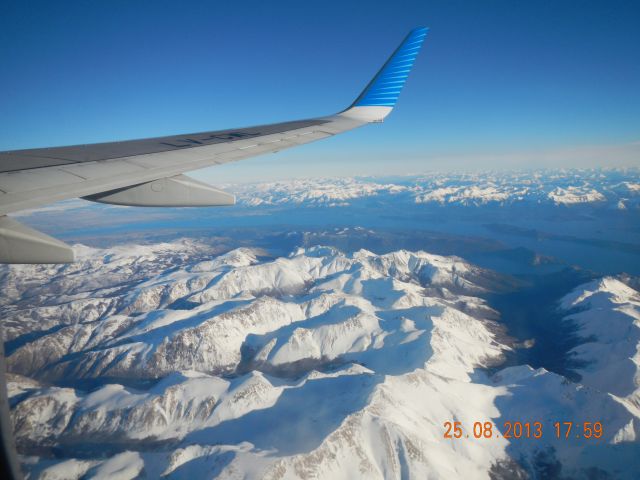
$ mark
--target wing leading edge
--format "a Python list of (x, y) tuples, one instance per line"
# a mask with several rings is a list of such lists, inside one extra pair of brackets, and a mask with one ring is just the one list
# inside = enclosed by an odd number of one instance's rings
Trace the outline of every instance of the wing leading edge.
[[(369, 123), (382, 122), (394, 106), (425, 38), (427, 29), (417, 28), (411, 31), (352, 105), (338, 114), (311, 119), (246, 128), (117, 142), (0, 152), (0, 263), (56, 263), (73, 260), (71, 248), (41, 233), (27, 228), (14, 221), (2, 221), (6, 214), (69, 198), (82, 197), (95, 201), (125, 205), (154, 206), (182, 206), (227, 205), (234, 203), (231, 195), (186, 177), (182, 173), (214, 165), (235, 161), (308, 143), (335, 135)], [(37, 245), (31, 256), (24, 245), (30, 243)], [(46, 253), (51, 244), (51, 256)]]

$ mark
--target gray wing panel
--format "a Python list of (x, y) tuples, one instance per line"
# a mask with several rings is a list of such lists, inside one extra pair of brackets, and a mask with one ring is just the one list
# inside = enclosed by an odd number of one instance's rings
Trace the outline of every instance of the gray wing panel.
[(10, 151), (0, 152), (0, 172), (7, 172), (46, 167), (107, 160), (119, 158), (153, 154), (225, 143), (230, 143), (299, 129), (308, 127), (321, 125), (328, 121), (321, 119), (312, 119), (245, 128), (219, 131), (204, 132), (116, 142)]
[[(56, 150), (75, 152), (75, 158), (69, 155), (53, 165), (42, 165), (10, 171), (0, 172), (0, 215), (35, 207), (64, 199), (86, 196), (175, 175), (209, 166), (235, 161), (307, 143), (324, 138), (361, 126), (366, 122), (340, 115), (335, 116), (256, 128), (261, 133), (242, 137), (234, 135), (229, 139), (215, 138), (208, 144), (203, 142), (203, 137), (193, 138), (203, 143), (178, 147), (175, 138), (187, 139), (192, 136), (167, 137), (129, 142), (126, 151), (131, 152), (130, 146), (153, 145), (163, 150), (157, 152), (141, 153), (115, 158), (109, 157), (119, 152), (117, 144), (98, 144), (94, 151), (93, 146), (79, 147), (64, 147)], [(173, 146), (159, 147), (158, 143), (171, 143), (168, 138), (176, 142)], [(21, 158), (37, 159), (45, 157), (25, 156)], [(81, 157), (80, 151), (84, 151), (87, 157)], [(6, 152), (7, 156), (17, 152)], [(228, 135), (241, 130), (233, 130)], [(250, 129), (243, 130), (258, 133)]]

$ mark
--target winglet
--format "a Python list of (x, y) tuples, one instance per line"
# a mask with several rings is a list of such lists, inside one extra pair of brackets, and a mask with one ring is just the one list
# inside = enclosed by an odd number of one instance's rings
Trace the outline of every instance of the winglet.
[(394, 106), (405, 83), (409, 73), (421, 48), (428, 29), (423, 27), (419, 27), (410, 31), (403, 41), (351, 106), (347, 109), (341, 115), (369, 122), (381, 122), (391, 111)]

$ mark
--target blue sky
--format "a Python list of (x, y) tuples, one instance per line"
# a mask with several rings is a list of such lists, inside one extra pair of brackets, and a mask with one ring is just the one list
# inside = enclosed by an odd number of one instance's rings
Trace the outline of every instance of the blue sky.
[(334, 113), (350, 104), (411, 27), (429, 26), (429, 35), (395, 111), (382, 126), (373, 125), (323, 142), (202, 172), (200, 177), (222, 182), (307, 176), (422, 172), (432, 170), (640, 164), (640, 3), (632, 1), (500, 1), (332, 2), (256, 2), (124, 1), (98, 2), (2, 2), (0, 9), (0, 58), (4, 61), (0, 81), (0, 150), (96, 142), (253, 125)]

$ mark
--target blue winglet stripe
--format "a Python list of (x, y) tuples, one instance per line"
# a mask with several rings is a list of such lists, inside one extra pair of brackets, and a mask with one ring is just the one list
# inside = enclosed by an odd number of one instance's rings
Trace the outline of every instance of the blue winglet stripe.
[(374, 78), (351, 106), (389, 106), (393, 107), (396, 103), (401, 90), (416, 59), (427, 33), (427, 29), (422, 27), (412, 30)]

